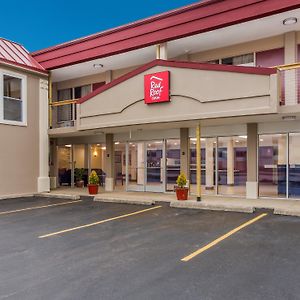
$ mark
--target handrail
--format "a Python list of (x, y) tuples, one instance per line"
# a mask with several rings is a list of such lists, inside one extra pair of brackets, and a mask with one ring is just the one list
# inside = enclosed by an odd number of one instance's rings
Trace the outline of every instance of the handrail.
[(65, 100), (61, 101), (51, 102), (49, 105), (53, 107), (63, 106), (72, 104), (76, 104), (78, 99), (74, 99), (70, 100)]
[(276, 66), (276, 68), (280, 71), (288, 70), (292, 70), (300, 68), (300, 64), (299, 62), (297, 63), (289, 64)]

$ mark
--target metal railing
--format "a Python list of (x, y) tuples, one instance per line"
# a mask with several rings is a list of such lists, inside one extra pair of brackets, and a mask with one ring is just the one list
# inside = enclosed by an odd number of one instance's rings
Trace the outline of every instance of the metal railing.
[(300, 63), (296, 63), (294, 64), (285, 65), (279, 66), (277, 68), (278, 73), (279, 93), (280, 101), (280, 105), (291, 105), (300, 104)]
[(49, 106), (49, 127), (50, 129), (66, 127), (72, 127), (75, 125), (76, 115), (76, 107), (77, 99), (73, 99), (71, 100), (56, 101), (54, 102), (50, 101)]

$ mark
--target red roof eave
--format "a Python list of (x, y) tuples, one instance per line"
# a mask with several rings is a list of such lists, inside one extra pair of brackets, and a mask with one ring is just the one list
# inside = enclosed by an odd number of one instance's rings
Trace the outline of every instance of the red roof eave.
[(54, 69), (98, 58), (101, 58), (145, 47), (152, 45), (225, 27), (253, 20), (293, 9), (300, 8), (300, 4), (299, 0), (212, 0), (198, 3), (176, 10), (150, 18), (90, 36), (32, 53), (32, 55), (45, 69)]
[(238, 73), (249, 74), (264, 75), (269, 76), (278, 72), (275, 68), (250, 67), (238, 66), (223, 65), (213, 64), (208, 64), (191, 62), (173, 61), (159, 60), (155, 60), (130, 72), (126, 74), (99, 88), (78, 100), (76, 104), (81, 104), (109, 89), (110, 89), (119, 84), (152, 68), (158, 66), (179, 68), (183, 68), (201, 70), (212, 71), (233, 72)]
[(0, 63), (2, 63), (6, 65), (14, 66), (20, 68), (30, 71), (43, 74), (45, 75), (49, 75), (49, 72), (50, 71), (39, 68), (22, 64), (17, 62), (15, 62), (2, 58), (0, 58)]

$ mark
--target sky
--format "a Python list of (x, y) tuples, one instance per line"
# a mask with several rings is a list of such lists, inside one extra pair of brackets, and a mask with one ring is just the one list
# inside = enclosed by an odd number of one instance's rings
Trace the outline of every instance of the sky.
[(8, 39), (17, 42), (21, 44), (30, 51), (34, 51), (58, 44), (118, 26), (122, 25), (176, 8), (197, 2), (197, 0), (173, 0), (165, 1), (135, 0), (119, 1), (87, 0), (83, 1), (69, 0), (50, 0), (46, 1), (36, 0), (16, 0), (14, 1), (1, 1), (0, 28), (0, 37)]

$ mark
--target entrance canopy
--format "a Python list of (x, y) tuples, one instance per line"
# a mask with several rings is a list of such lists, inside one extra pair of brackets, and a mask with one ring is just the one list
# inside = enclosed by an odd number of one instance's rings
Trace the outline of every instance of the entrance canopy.
[(218, 118), (244, 116), (275, 113), (277, 112), (279, 100), (276, 70), (275, 69), (219, 65), (156, 60), (117, 79), (86, 96), (78, 101), (77, 110), (77, 130), (84, 130), (135, 125)]

